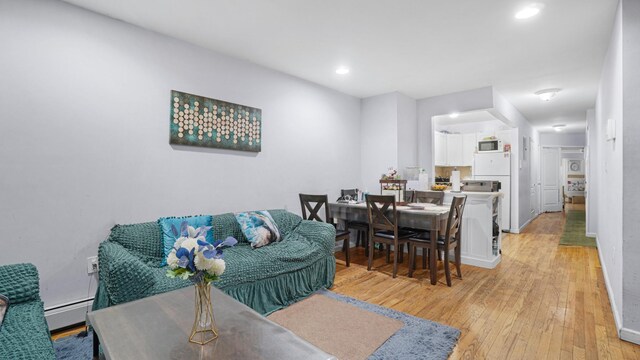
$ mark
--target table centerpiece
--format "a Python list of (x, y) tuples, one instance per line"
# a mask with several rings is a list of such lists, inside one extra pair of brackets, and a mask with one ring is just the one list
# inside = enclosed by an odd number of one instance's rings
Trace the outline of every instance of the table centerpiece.
[(219, 280), (224, 271), (226, 266), (223, 256), (223, 247), (236, 245), (237, 241), (234, 237), (228, 237), (224, 240), (217, 240), (212, 243), (206, 242), (206, 234), (213, 227), (203, 226), (198, 228), (190, 227), (186, 221), (180, 225), (180, 231), (172, 224), (172, 231), (176, 239), (174, 246), (167, 258), (168, 269), (166, 275), (171, 278), (179, 278), (191, 281), (195, 286), (195, 317), (189, 341), (197, 344), (204, 345), (218, 338), (218, 330), (215, 323), (211, 298), (211, 282)]

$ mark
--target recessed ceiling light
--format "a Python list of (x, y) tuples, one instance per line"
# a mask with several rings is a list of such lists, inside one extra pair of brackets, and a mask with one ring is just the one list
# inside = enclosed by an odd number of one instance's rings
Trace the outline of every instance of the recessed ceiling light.
[(552, 127), (556, 132), (560, 132), (567, 126), (564, 124), (555, 124), (557, 125), (552, 125)]
[(521, 20), (530, 18), (534, 16), (538, 15), (544, 6), (543, 4), (535, 3), (536, 4), (531, 4), (525, 7), (520, 10), (515, 14), (515, 18)]
[(459, 113), (455, 112), (451, 113), (449, 115), (450, 118), (454, 119), (459, 117)]
[(343, 75), (345, 75), (349, 73), (350, 72), (349, 68), (348, 68), (344, 66), (340, 66), (335, 70), (336, 74)]
[(546, 89), (538, 91), (534, 94), (538, 96), (540, 100), (545, 101), (549, 101), (557, 95), (557, 93), (561, 91), (561, 89), (556, 88), (552, 88), (550, 89)]

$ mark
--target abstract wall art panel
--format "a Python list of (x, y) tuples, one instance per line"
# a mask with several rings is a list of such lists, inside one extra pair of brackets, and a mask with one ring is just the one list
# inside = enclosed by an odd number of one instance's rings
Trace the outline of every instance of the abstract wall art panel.
[(227, 149), (256, 152), (260, 152), (262, 138), (261, 129), (262, 122), (260, 109), (213, 99), (172, 90), (171, 97), (170, 124), (170, 144)]

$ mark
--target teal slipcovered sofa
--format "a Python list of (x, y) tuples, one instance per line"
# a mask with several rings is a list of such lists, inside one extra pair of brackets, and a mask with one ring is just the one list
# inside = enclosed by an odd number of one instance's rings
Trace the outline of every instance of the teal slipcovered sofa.
[[(325, 223), (302, 220), (299, 216), (283, 210), (269, 210), (282, 236), (282, 241), (259, 248), (252, 249), (236, 220), (234, 215), (230, 213), (213, 216), (213, 233), (215, 239), (224, 239), (231, 235), (239, 241), (237, 245), (224, 251), (226, 269), (220, 280), (214, 283), (216, 287), (260, 313), (265, 315), (289, 305), (311, 294), (319, 289), (332, 287), (336, 266), (334, 254), (335, 228)], [(161, 267), (162, 257), (162, 231), (157, 221), (137, 224), (114, 226), (107, 240), (100, 244), (98, 253), (99, 259), (99, 283), (93, 306), (95, 310), (192, 285), (189, 281), (165, 277), (167, 267)]]
[(48, 327), (44, 315), (44, 308), (39, 293), (39, 279), (36, 267), (31, 264), (0, 265), (0, 293), (9, 297), (10, 303), (8, 310), (5, 315), (4, 321), (0, 329), (0, 359), (24, 360), (39, 359), (55, 359), (55, 354)]

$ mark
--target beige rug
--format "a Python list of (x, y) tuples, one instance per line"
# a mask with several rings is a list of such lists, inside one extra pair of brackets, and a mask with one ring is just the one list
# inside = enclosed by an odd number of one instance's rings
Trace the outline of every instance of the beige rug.
[(366, 359), (391, 336), (403, 327), (404, 323), (399, 320), (392, 319), (325, 296), (316, 294), (300, 302), (269, 315), (269, 319), (290, 330), (294, 333), (322, 350), (335, 356), (341, 360), (353, 360)]

